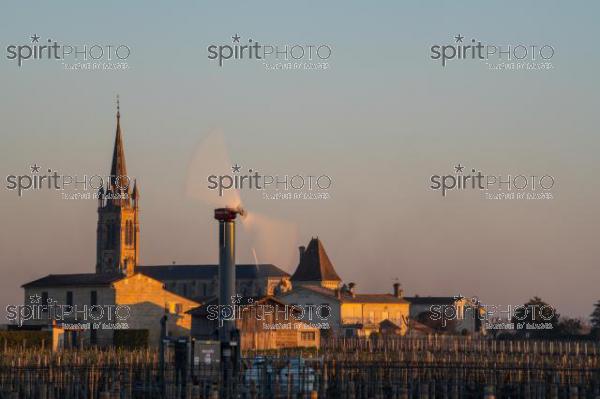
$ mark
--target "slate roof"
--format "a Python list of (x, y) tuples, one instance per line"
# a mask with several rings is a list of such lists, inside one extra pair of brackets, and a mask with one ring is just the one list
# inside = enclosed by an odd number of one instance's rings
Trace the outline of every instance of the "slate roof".
[(83, 274), (51, 274), (39, 279), (27, 283), (22, 285), (23, 288), (40, 287), (69, 286), (99, 286), (108, 285), (125, 277), (121, 274), (111, 274), (81, 273)]
[(312, 238), (308, 246), (301, 257), (299, 264), (295, 272), (290, 279), (293, 281), (341, 281), (341, 279), (335, 270), (325, 250), (321, 241), (317, 238)]
[[(168, 280), (189, 279), (211, 279), (218, 275), (218, 265), (160, 265), (158, 266), (138, 266), (135, 271), (160, 281)], [(35, 287), (68, 286), (95, 286), (108, 285), (125, 277), (121, 274), (111, 274), (81, 273), (79, 274), (51, 274), (44, 277), (27, 283), (21, 286), (24, 288)], [(289, 277), (288, 273), (271, 264), (252, 265), (246, 264), (236, 266), (236, 278), (241, 279), (249, 279), (259, 277), (269, 277), (278, 278)]]
[[(161, 281), (168, 280), (183, 280), (190, 279), (207, 280), (218, 276), (218, 265), (210, 264), (206, 265), (167, 265), (145, 266), (137, 266), (136, 271)], [(272, 264), (240, 264), (236, 266), (236, 279), (250, 279), (260, 277), (267, 277), (278, 278), (289, 277), (289, 274)]]
[(406, 297), (404, 298), (412, 304), (452, 304), (459, 300), (452, 297), (439, 297), (425, 296), (421, 297), (420, 295), (415, 297)]
[(408, 303), (408, 301), (403, 298), (399, 298), (391, 294), (358, 294), (353, 295), (348, 292), (340, 291), (340, 297), (338, 298), (335, 290), (328, 289), (320, 286), (311, 286), (307, 285), (296, 288), (299, 289), (306, 289), (326, 296), (330, 296), (344, 303)]
[(408, 303), (408, 301), (403, 298), (399, 298), (391, 294), (357, 294), (353, 296), (349, 294), (342, 294), (342, 301), (349, 303)]

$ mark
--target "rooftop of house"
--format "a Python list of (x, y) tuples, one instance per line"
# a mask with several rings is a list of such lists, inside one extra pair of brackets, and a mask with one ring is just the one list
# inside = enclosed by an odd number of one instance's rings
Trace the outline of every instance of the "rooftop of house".
[[(343, 290), (334, 290), (319, 286), (304, 285), (295, 289), (305, 289), (324, 296), (328, 296), (345, 303), (395, 303), (400, 304), (407, 303), (409, 302), (402, 297), (397, 297), (390, 293), (374, 294), (367, 294), (353, 293)], [(281, 297), (284, 297), (288, 294), (285, 294)]]
[(308, 246), (306, 249), (302, 248), (298, 266), (291, 278), (292, 281), (341, 281), (341, 279), (335, 270), (327, 254), (321, 241), (317, 238), (312, 238)]
[(422, 296), (415, 296), (413, 297), (406, 297), (404, 298), (412, 304), (433, 304), (446, 305), (453, 304), (461, 298), (451, 297), (444, 297)]

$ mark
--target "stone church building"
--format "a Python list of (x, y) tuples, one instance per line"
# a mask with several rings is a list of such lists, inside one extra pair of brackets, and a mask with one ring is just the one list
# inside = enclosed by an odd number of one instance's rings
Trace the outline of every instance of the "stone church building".
[[(52, 274), (24, 284), (25, 304), (41, 311), (26, 324), (50, 325), (56, 322), (71, 329), (84, 344), (109, 345), (113, 343), (114, 332), (121, 328), (128, 330), (148, 330), (148, 344), (154, 346), (159, 344), (162, 328), (167, 336), (190, 336), (191, 317), (188, 311), (199, 306), (206, 298), (217, 294), (218, 268), (217, 264), (199, 265), (170, 265), (148, 266), (139, 265), (140, 243), (140, 221), (139, 214), (140, 192), (139, 185), (134, 180), (132, 189), (127, 173), (119, 109), (117, 109), (116, 132), (109, 181), (98, 191), (98, 209), (96, 264), (94, 272), (71, 274)], [(237, 293), (247, 296), (261, 296), (273, 294), (276, 287), (289, 279), (289, 274), (271, 264), (237, 265), (236, 270)]]

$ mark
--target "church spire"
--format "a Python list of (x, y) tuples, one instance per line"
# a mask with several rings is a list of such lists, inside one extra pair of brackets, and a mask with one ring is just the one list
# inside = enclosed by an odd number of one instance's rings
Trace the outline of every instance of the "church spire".
[(131, 183), (127, 174), (122, 133), (120, 123), (120, 103), (117, 95), (117, 122), (110, 176), (106, 189), (100, 189), (98, 193), (99, 200), (98, 211), (97, 238), (97, 250), (96, 273), (113, 273), (118, 272), (128, 275), (134, 274), (139, 257), (139, 223), (137, 201), (139, 197), (139, 186), (135, 186), (132, 191), (129, 187)]
[[(120, 124), (120, 107), (119, 98), (117, 95), (117, 121), (116, 134), (114, 146), (112, 162), (110, 174), (111, 176), (111, 182), (113, 186), (115, 181), (118, 176), (127, 176), (123, 142), (122, 139), (122, 134)], [(122, 187), (127, 184), (126, 178), (122, 178), (126, 181), (120, 181)]]

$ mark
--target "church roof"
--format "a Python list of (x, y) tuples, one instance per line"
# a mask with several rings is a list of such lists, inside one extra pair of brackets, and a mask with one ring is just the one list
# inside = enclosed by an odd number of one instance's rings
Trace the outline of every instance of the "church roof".
[[(145, 266), (138, 266), (136, 270), (148, 276), (162, 281), (165, 280), (206, 279), (212, 279), (218, 275), (218, 265), (210, 264), (205, 265), (167, 265)], [(289, 277), (289, 274), (272, 264), (240, 264), (236, 266), (236, 279), (250, 279), (260, 277), (269, 277), (278, 278)]]
[[(137, 266), (136, 271), (160, 281), (167, 280), (192, 279), (212, 279), (218, 275), (218, 265), (159, 265), (157, 266)], [(78, 274), (51, 274), (41, 278), (24, 284), (22, 288), (39, 287), (72, 286), (96, 286), (107, 285), (126, 277), (119, 273), (107, 273), (103, 274), (89, 273), (80, 273)], [(250, 279), (260, 277), (267, 277), (278, 278), (289, 277), (289, 274), (272, 264), (262, 264), (256, 265), (245, 264), (236, 266), (236, 278), (241, 279)]]
[(312, 238), (308, 246), (301, 256), (299, 264), (295, 272), (290, 279), (293, 281), (341, 281), (341, 279), (336, 272), (325, 250), (321, 241), (317, 238)]
[(103, 274), (89, 273), (82, 273), (80, 274), (51, 274), (42, 278), (32, 281), (22, 285), (23, 288), (40, 287), (72, 286), (97, 286), (108, 285), (125, 277), (118, 273)]

